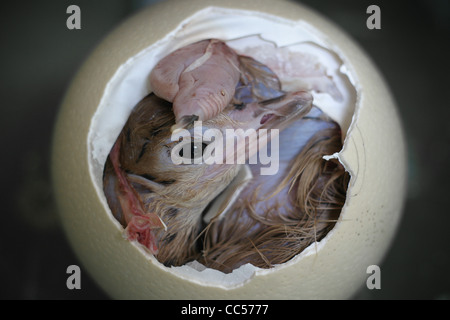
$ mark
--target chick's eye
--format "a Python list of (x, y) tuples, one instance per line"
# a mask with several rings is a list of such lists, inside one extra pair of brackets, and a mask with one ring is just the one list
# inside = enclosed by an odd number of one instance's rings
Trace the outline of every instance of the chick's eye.
[(207, 146), (207, 144), (206, 143), (192, 142), (190, 144), (186, 144), (183, 148), (180, 149), (179, 154), (180, 157), (190, 159), (192, 160), (197, 158), (202, 157), (204, 151)]

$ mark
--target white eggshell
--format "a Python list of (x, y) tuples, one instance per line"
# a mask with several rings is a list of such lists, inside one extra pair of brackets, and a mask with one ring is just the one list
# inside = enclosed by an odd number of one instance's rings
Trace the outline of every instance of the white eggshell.
[[(405, 190), (406, 164), (402, 129), (392, 96), (379, 73), (365, 53), (337, 27), (321, 16), (303, 6), (288, 2), (265, 0), (251, 1), (239, 0), (193, 1), (167, 1), (144, 10), (126, 21), (105, 39), (86, 61), (71, 84), (60, 110), (54, 134), (52, 166), (56, 197), (64, 229), (84, 268), (111, 297), (137, 299), (312, 299), (349, 298), (366, 282), (368, 266), (380, 263), (394, 235), (401, 212)], [(261, 23), (245, 24), (246, 19), (236, 20), (239, 15), (270, 21), (306, 38), (310, 36), (337, 54), (345, 67), (342, 71), (350, 78), (356, 91), (352, 108), (342, 115), (341, 124), (346, 132), (343, 150), (339, 153), (328, 157), (337, 157), (352, 176), (341, 218), (332, 231), (320, 242), (311, 246), (287, 263), (265, 270), (246, 265), (227, 275), (215, 270), (194, 270), (195, 265), (176, 268), (164, 267), (138, 245), (123, 238), (121, 226), (113, 218), (99, 187), (101, 180), (101, 163), (135, 103), (146, 94), (147, 84), (138, 77), (125, 83), (131, 95), (112, 100), (114, 85), (126, 71), (154, 46), (162, 48), (175, 38), (179, 47), (208, 34), (212, 37), (231, 39), (235, 36), (263, 32), (284, 42), (284, 35), (273, 33)], [(203, 25), (196, 26), (192, 17), (208, 9), (231, 18), (209, 22), (208, 32), (202, 31)], [(101, 123), (100, 115), (106, 111), (114, 115), (110, 121)], [(95, 130), (111, 130), (109, 136), (102, 142), (103, 135)], [(123, 101), (123, 109), (113, 105), (112, 101)], [(190, 31), (183, 37), (183, 27)]]

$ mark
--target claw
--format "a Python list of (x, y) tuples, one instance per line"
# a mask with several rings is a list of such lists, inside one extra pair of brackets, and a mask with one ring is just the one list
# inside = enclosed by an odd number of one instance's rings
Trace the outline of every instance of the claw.
[(174, 133), (181, 129), (184, 129), (194, 124), (195, 121), (199, 120), (199, 116), (197, 115), (186, 115), (182, 117), (181, 118), (176, 124), (175, 124), (171, 126), (171, 132)]

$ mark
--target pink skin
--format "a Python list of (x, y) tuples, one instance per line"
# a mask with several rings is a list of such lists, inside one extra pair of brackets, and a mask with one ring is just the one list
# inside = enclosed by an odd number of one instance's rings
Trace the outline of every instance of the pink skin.
[(233, 97), (240, 76), (239, 63), (237, 54), (221, 41), (213, 39), (198, 42), (177, 50), (162, 59), (155, 67), (150, 75), (150, 85), (155, 94), (167, 101), (172, 102), (176, 121), (181, 126), (185, 125), (193, 115), (198, 116), (198, 120), (208, 120), (220, 113), (229, 103)]

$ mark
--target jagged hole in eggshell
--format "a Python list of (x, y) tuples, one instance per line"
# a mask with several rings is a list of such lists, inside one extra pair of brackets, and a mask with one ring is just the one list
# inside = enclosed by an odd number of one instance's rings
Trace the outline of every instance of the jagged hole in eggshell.
[[(296, 58), (310, 59), (311, 63), (322, 67), (324, 73), (335, 87), (326, 92), (319, 92), (299, 78), (297, 82), (282, 70), (272, 66), (282, 82), (284, 90), (307, 89), (312, 90), (315, 105), (320, 108), (341, 126), (344, 139), (352, 123), (357, 102), (357, 90), (355, 80), (339, 51), (327, 37), (317, 31), (311, 26), (301, 21), (292, 21), (265, 14), (241, 10), (210, 7), (200, 11), (179, 24), (177, 28), (155, 43), (127, 61), (117, 70), (107, 85), (100, 103), (92, 120), (88, 137), (88, 149), (90, 171), (98, 196), (101, 200), (111, 219), (117, 226), (118, 232), (122, 232), (123, 228), (113, 216), (108, 206), (103, 190), (102, 173), (107, 156), (134, 106), (152, 90), (148, 85), (148, 75), (159, 60), (176, 49), (197, 41), (212, 38), (224, 40), (231, 47), (239, 53), (250, 53), (255, 58), (268, 65), (275, 54), (277, 59)], [(256, 274), (262, 274), (274, 271), (284, 265), (276, 266), (270, 269), (260, 269), (249, 264), (244, 265), (228, 274), (207, 268), (195, 262), (179, 267), (165, 267), (139, 246), (135, 244), (148, 259), (152, 263), (165, 270), (195, 283), (230, 288), (242, 285)], [(293, 263), (304, 256), (317, 253), (327, 240), (328, 235), (319, 242), (311, 245), (285, 265)], [(325, 159), (334, 158), (339, 159), (339, 154), (325, 155)], [(345, 168), (351, 173), (351, 168)], [(335, 88), (340, 95), (336, 95)]]

